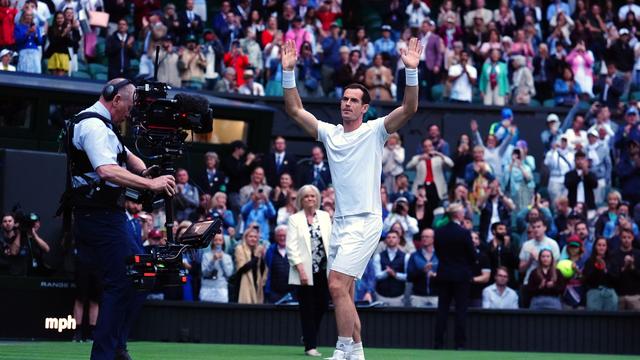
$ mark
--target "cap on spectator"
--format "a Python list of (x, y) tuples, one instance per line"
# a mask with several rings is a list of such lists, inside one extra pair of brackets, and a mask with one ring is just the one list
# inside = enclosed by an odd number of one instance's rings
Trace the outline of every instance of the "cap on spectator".
[(598, 131), (595, 127), (593, 128), (589, 131), (587, 135), (590, 136), (599, 137)]
[(511, 109), (506, 107), (502, 109), (501, 113), (502, 119), (508, 119), (513, 117), (513, 113)]
[(638, 115), (639, 113), (637, 108), (633, 106), (630, 106), (625, 113), (625, 115)]
[(345, 45), (344, 45), (340, 47), (339, 50), (340, 53), (349, 53), (350, 51), (349, 47)]
[(434, 21), (433, 20), (429, 18), (430, 19), (425, 20), (430, 26), (434, 26), (436, 25)]
[(148, 234), (148, 238), (153, 239), (160, 239), (162, 238), (162, 234), (159, 230), (155, 229), (151, 229)]
[(298, 15), (294, 17), (292, 21), (293, 22), (302, 22), (303, 20), (301, 16)]
[(244, 78), (253, 78), (254, 76), (254, 71), (251, 69), (245, 69), (243, 73)]
[(447, 22), (451, 23), (455, 23), (455, 19), (454, 16), (448, 16), (446, 19)]
[(622, 28), (619, 32), (619, 34), (620, 36), (625, 35), (629, 35), (629, 30), (625, 28)]
[(233, 40), (231, 44), (233, 46), (240, 46), (240, 41), (238, 40)]
[(330, 26), (330, 28), (336, 27), (340, 28), (342, 26), (337, 22), (332, 22)]
[(503, 36), (501, 40), (503, 42), (507, 42), (512, 43), (513, 41), (511, 37), (509, 36)]
[(567, 243), (568, 246), (578, 247), (582, 247), (583, 242), (580, 238), (579, 236), (574, 234), (575, 235), (572, 235), (568, 238)]
[(8, 55), (12, 56), (13, 54), (13, 52), (11, 50), (7, 49), (2, 49), (0, 52), (0, 58), (4, 57), (4, 56)]
[(157, 16), (161, 18), (163, 17), (163, 12), (159, 10), (155, 10), (155, 11), (150, 12), (148, 16), (149, 17), (153, 16)]
[(203, 34), (204, 35), (208, 34), (209, 33), (214, 33), (213, 29), (209, 28), (205, 28), (207, 29), (204, 29)]
[(554, 114), (556, 113), (552, 113), (548, 115), (546, 121), (547, 123), (552, 122), (558, 122), (560, 121), (558, 115)]
[(162, 41), (173, 41), (173, 37), (169, 34), (166, 34), (166, 35), (162, 37)]
[(406, 203), (408, 204), (409, 202), (407, 198), (402, 196), (400, 197), (398, 197), (395, 202), (396, 204), (402, 202)]
[(196, 35), (190, 34), (185, 38), (185, 43), (193, 42), (197, 42), (197, 40), (195, 36)]
[(515, 147), (521, 149), (528, 149), (528, 142), (527, 144), (526, 140), (518, 140), (516, 143)]
[(382, 31), (390, 31), (388, 32), (392, 31), (392, 29), (390, 25), (382, 25), (381, 30)]

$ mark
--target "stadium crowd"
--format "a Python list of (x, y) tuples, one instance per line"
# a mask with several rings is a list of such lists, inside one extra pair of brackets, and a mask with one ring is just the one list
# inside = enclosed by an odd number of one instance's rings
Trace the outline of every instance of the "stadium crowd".
[[(449, 221), (444, 209), (459, 207), (464, 213), (464, 226), (471, 231), (477, 257), (470, 301), (473, 306), (496, 309), (544, 309), (640, 310), (640, 240), (640, 117), (634, 94), (640, 83), (639, 6), (632, 0), (618, 6), (612, 1), (554, 1), (543, 6), (531, 0), (502, 1), (497, 9), (485, 9), (484, 0), (444, 1), (437, 11), (430, 2), (390, 0), (378, 14), (386, 22), (368, 36), (368, 28), (355, 26), (357, 10), (346, 1), (222, 1), (219, 11), (208, 20), (207, 2), (187, 0), (184, 11), (156, 0), (18, 1), (0, 0), (0, 54), (2, 70), (49, 72), (62, 76), (82, 76), (84, 69), (106, 67), (103, 79), (152, 73), (155, 44), (161, 45), (158, 77), (172, 86), (256, 95), (282, 95), (279, 51), (283, 40), (294, 39), (299, 49), (298, 89), (303, 96), (341, 95), (341, 88), (352, 82), (363, 83), (378, 101), (402, 98), (404, 75), (396, 55), (412, 34), (420, 36), (425, 49), (420, 68), (420, 95), (428, 99), (493, 105), (552, 104), (570, 108), (564, 119), (551, 112), (546, 119), (547, 129), (539, 135), (519, 133), (512, 109), (505, 107), (487, 135), (479, 132), (477, 121), (471, 120), (468, 131), (461, 131), (456, 145), (445, 142), (437, 125), (431, 125), (418, 151), (403, 148), (401, 136), (392, 133), (384, 149), (381, 193), (384, 229), (379, 247), (357, 287), (357, 301), (380, 302), (397, 306), (437, 307), (438, 255), (434, 248), (434, 229)], [(192, 222), (219, 216), (224, 222), (224, 232), (214, 238), (210, 248), (185, 254), (183, 264), (190, 274), (188, 284), (181, 289), (149, 295), (154, 298), (247, 303), (274, 303), (296, 299), (296, 286), (289, 285), (291, 249), (287, 247), (289, 217), (299, 211), (309, 184), (318, 189), (318, 207), (332, 215), (336, 205), (331, 176), (322, 147), (314, 146), (307, 161), (300, 161), (286, 151), (286, 139), (276, 136), (271, 154), (258, 158), (240, 141), (233, 142), (229, 154), (207, 153), (200, 170), (193, 175), (183, 168), (176, 171), (176, 235), (186, 230)], [(50, 249), (38, 233), (39, 219), (27, 230), (15, 227), (15, 215), (4, 215), (2, 271), (20, 275), (43, 267), (41, 256)], [(143, 212), (140, 205), (128, 200), (126, 204), (134, 235), (147, 247), (166, 243), (163, 211)], [(544, 145), (544, 159), (536, 159), (528, 153), (528, 143), (538, 136)], [(104, 12), (109, 14), (108, 21), (98, 22)]]
[(578, 100), (598, 100), (606, 104), (615, 116), (623, 114), (618, 101), (640, 97), (640, 50), (640, 6), (631, 0), (617, 2), (580, 0), (563, 1), (503, 0), (493, 2), (494, 8), (486, 8), (485, 0), (445, 1), (398, 0), (368, 4), (352, 1), (330, 0), (251, 1), (247, 0), (213, 2), (188, 0), (183, 5), (159, 0), (46, 0), (1, 0), (0, 5), (0, 69), (99, 79), (147, 77), (153, 74), (156, 46), (160, 46), (158, 78), (172, 86), (260, 96), (282, 96), (280, 50), (284, 40), (293, 39), (300, 54), (297, 69), (298, 89), (302, 96), (341, 96), (343, 86), (355, 82), (366, 85), (375, 100), (401, 99), (404, 86), (403, 65), (398, 56), (411, 36), (417, 36), (425, 47), (420, 67), (420, 93), (423, 99), (469, 103), (572, 106)]

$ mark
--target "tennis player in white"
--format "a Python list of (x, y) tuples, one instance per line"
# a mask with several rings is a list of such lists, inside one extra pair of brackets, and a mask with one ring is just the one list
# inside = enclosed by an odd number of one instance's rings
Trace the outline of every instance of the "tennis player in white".
[(423, 45), (415, 38), (411, 38), (407, 49), (402, 52), (401, 57), (406, 69), (406, 89), (402, 105), (384, 117), (363, 123), (363, 117), (369, 108), (370, 96), (368, 90), (358, 83), (346, 86), (340, 102), (342, 124), (337, 126), (317, 119), (303, 108), (302, 101), (296, 88), (294, 68), (297, 62), (295, 41), (287, 41), (283, 47), (282, 58), (284, 98), (287, 114), (310, 135), (325, 145), (336, 195), (336, 206), (329, 250), (329, 289), (333, 300), (339, 337), (332, 359), (364, 360), (361, 336), (361, 324), (353, 300), (355, 279), (361, 277), (380, 240), (382, 225), (380, 190), (383, 146), (390, 134), (400, 129), (417, 112), (418, 100), (418, 74), (417, 69)]

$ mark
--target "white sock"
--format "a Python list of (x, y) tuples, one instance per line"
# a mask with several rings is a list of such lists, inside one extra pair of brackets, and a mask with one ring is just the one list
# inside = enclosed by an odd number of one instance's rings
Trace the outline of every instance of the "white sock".
[(353, 338), (351, 337), (343, 337), (339, 336), (336, 345), (336, 349), (340, 350), (346, 352), (344, 353), (351, 351), (352, 346), (353, 342)]
[(363, 343), (361, 342), (357, 342), (359, 343), (353, 343), (351, 349), (352, 353), (364, 353), (363, 348)]

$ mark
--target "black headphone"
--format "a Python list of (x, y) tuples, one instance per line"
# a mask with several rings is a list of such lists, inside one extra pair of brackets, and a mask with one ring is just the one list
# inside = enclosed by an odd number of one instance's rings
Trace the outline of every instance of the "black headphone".
[(107, 101), (112, 101), (118, 93), (119, 90), (124, 87), (132, 83), (128, 80), (126, 79), (114, 84), (110, 84), (104, 87), (102, 91), (102, 97)]

